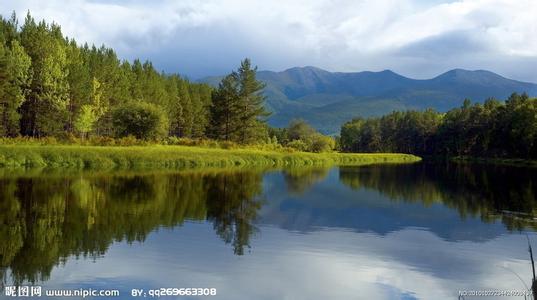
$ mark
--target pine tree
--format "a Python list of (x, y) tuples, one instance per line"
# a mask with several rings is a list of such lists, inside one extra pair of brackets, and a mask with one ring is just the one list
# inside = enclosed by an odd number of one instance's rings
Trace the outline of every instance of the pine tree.
[(230, 140), (241, 143), (249, 143), (268, 139), (268, 134), (264, 118), (270, 114), (264, 109), (264, 97), (261, 93), (265, 85), (256, 79), (256, 73), (257, 67), (252, 69), (250, 59), (245, 59), (237, 71), (232, 73), (224, 78), (221, 82), (218, 89), (213, 93), (211, 110), (210, 133), (213, 138), (219, 139)]
[(69, 85), (67, 79), (68, 73), (66, 51), (66, 44), (61, 34), (60, 26), (53, 24), (49, 26), (43, 21), (37, 25), (29, 13), (21, 30), (21, 41), (32, 61), (32, 79), (30, 87), (30, 93), (22, 107), (22, 128), (23, 134), (34, 136), (44, 136), (62, 133), (67, 120), (67, 106), (69, 94)]
[(207, 128), (208, 122), (208, 112), (207, 107), (202, 98), (201, 91), (201, 85), (191, 85), (190, 88), (191, 100), (194, 118), (193, 122), (192, 131), (192, 137), (197, 137), (195, 138), (203, 137)]
[(5, 19), (0, 16), (0, 36), (2, 36), (3, 41), (6, 45), (10, 45), (12, 41), (18, 39), (19, 37), (19, 33), (17, 30), (19, 26), (18, 24), (18, 20), (16, 15), (14, 11), (9, 19)]
[(194, 111), (188, 86), (190, 84), (185, 80), (180, 80), (178, 88), (179, 88), (179, 96), (180, 102), (182, 109), (182, 117), (181, 122), (178, 127), (179, 136), (184, 137), (192, 137), (192, 129), (194, 121)]
[(239, 87), (239, 106), (241, 107), (240, 114), (241, 125), (239, 129), (239, 142), (244, 143), (248, 143), (265, 138), (266, 132), (263, 134), (265, 118), (271, 114), (264, 109), (264, 102), (265, 98), (261, 93), (265, 86), (265, 84), (257, 80), (256, 77), (257, 67), (252, 68), (250, 60), (247, 58), (241, 62), (241, 65), (237, 71), (233, 75), (238, 83)]
[(19, 124), (20, 116), (18, 110), (24, 101), (27, 92), (30, 75), (29, 71), (31, 63), (31, 60), (17, 40), (13, 40), (9, 48), (0, 43), (0, 132), (0, 136), (15, 136), (19, 134), (20, 128)]
[(132, 100), (142, 100), (143, 98), (143, 82), (144, 76), (143, 71), (143, 67), (140, 61), (141, 60), (135, 59), (132, 65), (132, 75), (131, 94)]
[(84, 55), (74, 40), (71, 40), (67, 49), (67, 56), (69, 73), (67, 78), (69, 85), (69, 102), (67, 107), (68, 115), (67, 131), (72, 132), (74, 128), (74, 123), (77, 116), (80, 111), (82, 106), (88, 103), (90, 99), (91, 89), (89, 67), (85, 60)]
[(210, 137), (217, 139), (229, 141), (232, 140), (238, 140), (238, 132), (241, 125), (240, 112), (241, 107), (239, 102), (238, 83), (235, 76), (231, 75), (227, 75), (220, 83), (218, 89), (213, 92), (212, 100), (212, 104), (210, 108)]
[(166, 103), (166, 110), (168, 113), (168, 117), (170, 124), (169, 130), (169, 134), (173, 136), (178, 136), (180, 132), (179, 133), (180, 126), (183, 122), (182, 118), (183, 110), (180, 101), (179, 95), (178, 82), (181, 79), (176, 75), (172, 75), (167, 78), (166, 83), (167, 100)]

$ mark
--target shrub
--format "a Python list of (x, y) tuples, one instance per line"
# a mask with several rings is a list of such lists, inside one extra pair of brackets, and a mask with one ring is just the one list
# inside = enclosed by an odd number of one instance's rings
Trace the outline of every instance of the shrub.
[(116, 142), (112, 137), (102, 136), (96, 136), (94, 137), (90, 137), (88, 141), (89, 144), (95, 146), (115, 146)]
[(300, 140), (293, 140), (287, 144), (287, 147), (289, 147), (296, 150), (301, 151), (307, 151), (308, 147), (306, 143), (304, 141)]
[(140, 142), (134, 136), (130, 135), (126, 137), (123, 137), (117, 141), (117, 145), (122, 146), (133, 146), (140, 145)]
[(165, 137), (168, 132), (168, 120), (165, 113), (158, 107), (150, 103), (138, 102), (132, 102), (116, 108), (112, 113), (114, 129), (116, 127), (116, 135), (119, 137), (126, 137), (131, 135), (138, 139), (159, 139)]
[(237, 144), (237, 143), (230, 141), (222, 141), (224, 142), (220, 142), (220, 147), (223, 149), (235, 149), (239, 147)]
[(314, 134), (311, 138), (310, 144), (308, 150), (312, 152), (318, 152), (316, 153), (324, 152), (328, 152), (332, 151), (335, 147), (335, 140), (329, 136), (325, 136), (321, 134)]

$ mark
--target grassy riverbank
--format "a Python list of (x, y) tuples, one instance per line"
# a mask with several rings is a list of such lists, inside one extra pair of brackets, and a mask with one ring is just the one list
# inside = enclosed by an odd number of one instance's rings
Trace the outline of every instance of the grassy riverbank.
[(314, 165), (357, 165), (377, 163), (402, 163), (419, 161), (420, 157), (404, 154), (370, 154), (316, 153), (270, 151), (246, 149), (216, 149), (182, 146), (162, 146), (158, 145), (125, 147), (109, 146), (44, 145), (0, 145), (0, 168), (64, 168), (87, 169), (173, 169), (195, 167), (231, 167), (260, 166), (291, 166)]

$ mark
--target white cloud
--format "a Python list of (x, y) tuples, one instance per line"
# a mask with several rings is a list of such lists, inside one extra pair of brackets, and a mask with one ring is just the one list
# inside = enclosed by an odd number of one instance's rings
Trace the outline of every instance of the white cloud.
[(355, 298), (372, 299), (456, 299), (460, 290), (524, 290), (524, 285), (517, 276), (527, 283), (530, 279), (530, 267), (527, 255), (525, 237), (521, 235), (504, 235), (485, 243), (465, 242), (448, 242), (427, 231), (412, 229), (406, 229), (381, 237), (373, 234), (324, 230), (308, 234), (297, 234), (272, 227), (261, 227), (262, 238), (252, 240), (252, 252), (240, 257), (234, 256), (231, 249), (215, 237), (210, 224), (186, 223), (183, 227), (169, 231), (154, 232), (143, 244), (128, 245), (122, 242), (112, 245), (105, 255), (95, 261), (68, 259), (66, 264), (53, 269), (50, 280), (43, 284), (44, 288), (79, 288), (83, 286), (95, 288), (123, 288), (125, 293), (134, 288), (183, 287), (215, 287), (218, 295), (213, 299), (351, 299)]
[[(7, 16), (13, 9), (23, 16), (28, 9), (39, 19), (53, 20), (62, 25), (64, 32), (80, 41), (111, 46), (124, 58), (139, 57), (155, 61), (156, 65), (169, 71), (185, 72), (196, 76), (219, 73), (234, 67), (242, 57), (249, 56), (263, 69), (277, 70), (298, 65), (314, 65), (332, 70), (343, 71), (393, 69), (407, 75), (420, 77), (433, 75), (451, 68), (489, 69), (520, 79), (537, 80), (533, 71), (537, 66), (537, 21), (533, 13), (537, 10), (537, 0), (465, 0), (447, 3), (412, 0), (309, 0), (287, 1), (236, 0), (136, 1), (93, 1), (89, 0), (61, 1), (20, 0), (3, 2), (0, 13)], [(459, 51), (435, 51), (444, 47)]]

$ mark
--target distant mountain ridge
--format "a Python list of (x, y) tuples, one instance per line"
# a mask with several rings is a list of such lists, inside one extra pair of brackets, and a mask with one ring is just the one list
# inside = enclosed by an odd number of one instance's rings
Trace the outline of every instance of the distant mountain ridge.
[[(478, 103), (492, 97), (503, 100), (514, 92), (525, 92), (533, 96), (537, 95), (537, 84), (509, 79), (492, 72), (484, 70), (471, 71), (462, 69), (453, 69), (431, 79), (412, 79), (398, 74), (390, 70), (375, 72), (368, 71), (348, 73), (327, 71), (319, 68), (309, 66), (291, 68), (281, 72), (258, 71), (258, 79), (266, 83), (265, 94), (267, 98), (267, 106), (273, 113), (269, 120), (270, 125), (284, 128), (292, 118), (303, 118), (324, 133), (337, 134), (342, 123), (358, 116), (377, 116), (399, 110), (435, 108), (441, 112), (461, 105), (466, 97)], [(216, 86), (222, 76), (204, 78), (199, 80)]]

